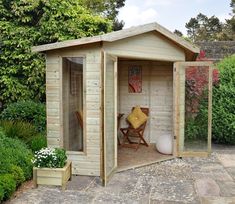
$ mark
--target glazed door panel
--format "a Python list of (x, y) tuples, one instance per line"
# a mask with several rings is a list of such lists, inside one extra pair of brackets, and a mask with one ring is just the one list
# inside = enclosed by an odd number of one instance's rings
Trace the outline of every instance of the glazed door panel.
[(103, 111), (104, 109), (103, 118), (103, 185), (106, 185), (111, 177), (115, 171), (117, 167), (117, 58), (110, 55), (104, 52), (104, 59), (103, 82), (103, 100), (104, 104)]
[(212, 102), (212, 63), (208, 62), (176, 62), (174, 65), (174, 125), (175, 145), (175, 149), (178, 151), (174, 153), (179, 156), (206, 156), (210, 153), (211, 149), (211, 124)]

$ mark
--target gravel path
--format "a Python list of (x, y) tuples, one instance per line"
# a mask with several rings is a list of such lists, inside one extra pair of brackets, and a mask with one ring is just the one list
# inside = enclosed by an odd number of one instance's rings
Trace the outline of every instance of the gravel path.
[(99, 178), (95, 177), (75, 176), (69, 184), (67, 190), (63, 192), (58, 187), (46, 187), (40, 186), (36, 189), (31, 189), (22, 193), (7, 203), (15, 204), (45, 204), (56, 203), (71, 204), (80, 203), (78, 204), (95, 203), (110, 204), (115, 203), (136, 204), (134, 203), (146, 204), (150, 203), (157, 204), (195, 204), (199, 203), (208, 204), (235, 204), (235, 148), (223, 148), (217, 147), (215, 152), (208, 158), (193, 158), (175, 159), (123, 172), (116, 173), (109, 183), (105, 188), (101, 186)]

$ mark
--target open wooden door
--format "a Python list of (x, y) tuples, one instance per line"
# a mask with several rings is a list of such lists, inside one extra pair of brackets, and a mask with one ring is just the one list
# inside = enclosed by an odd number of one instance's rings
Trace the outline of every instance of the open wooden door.
[(183, 157), (186, 156), (207, 156), (211, 151), (211, 131), (212, 109), (212, 68), (213, 64), (210, 62), (205, 62), (200, 61), (196, 62), (178, 62), (174, 63), (174, 135), (175, 141), (174, 146), (175, 152), (175, 156)]
[(103, 142), (102, 167), (103, 167), (102, 171), (102, 177), (103, 185), (105, 186), (115, 171), (117, 167), (117, 57), (113, 57), (105, 52), (102, 54), (104, 55), (103, 84), (103, 139), (102, 137)]

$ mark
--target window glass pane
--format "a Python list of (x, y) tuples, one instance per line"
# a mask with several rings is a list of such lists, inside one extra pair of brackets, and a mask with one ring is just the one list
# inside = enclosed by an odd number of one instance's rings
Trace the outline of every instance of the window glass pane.
[(83, 57), (72, 57), (70, 58), (63, 58), (63, 77), (62, 81), (63, 87), (63, 115), (64, 143), (64, 148), (69, 151), (83, 151), (83, 65)]
[(185, 126), (184, 151), (207, 151), (208, 145), (208, 89), (209, 69), (208, 67), (198, 66), (193, 67), (187, 67), (185, 70)]

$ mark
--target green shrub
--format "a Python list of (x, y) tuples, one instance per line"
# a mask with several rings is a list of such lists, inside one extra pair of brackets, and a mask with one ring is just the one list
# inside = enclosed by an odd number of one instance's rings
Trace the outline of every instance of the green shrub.
[(198, 130), (199, 128), (194, 119), (191, 118), (186, 121), (185, 122), (185, 139), (188, 141), (197, 139), (199, 130)]
[(47, 146), (47, 140), (45, 136), (44, 135), (40, 135), (40, 134), (32, 138), (30, 145), (30, 149), (34, 152), (38, 151), (43, 148)]
[(25, 181), (24, 173), (22, 169), (18, 166), (14, 165), (11, 165), (9, 172), (12, 176), (13, 174), (13, 177), (15, 181), (17, 186), (18, 186)]
[(4, 191), (3, 186), (0, 185), (0, 203), (3, 199), (4, 195)]
[(9, 198), (15, 190), (16, 188), (16, 181), (15, 183), (13, 175), (9, 174), (3, 174), (1, 175), (0, 176), (0, 189), (1, 187), (3, 191), (3, 193), (4, 191), (2, 200), (5, 200)]
[(6, 136), (12, 138), (17, 138), (23, 141), (29, 146), (34, 136), (38, 134), (38, 132), (34, 126), (28, 122), (18, 121), (8, 121), (4, 120), (6, 121), (0, 121), (0, 125), (2, 128)]
[(55, 148), (55, 154), (57, 157), (57, 161), (55, 162), (57, 162), (56, 166), (60, 168), (64, 167), (66, 163), (67, 158), (66, 153), (67, 152), (63, 149), (59, 148)]
[(6, 120), (14, 120), (12, 121), (19, 120), (26, 121), (31, 123), (35, 126), (38, 131), (43, 132), (46, 130), (46, 111), (45, 104), (41, 103), (37, 103), (32, 101), (19, 101), (21, 102), (16, 102), (8, 105), (2, 112), (1, 115), (1, 119)]
[(213, 115), (212, 122), (212, 136), (213, 140), (217, 143), (230, 144), (235, 144), (235, 104), (234, 100), (235, 96), (235, 55), (224, 59), (218, 64), (220, 80), (219, 84), (213, 87), (213, 100), (212, 117)]
[(198, 111), (195, 116), (192, 116), (185, 118), (185, 139), (189, 141), (190, 140), (207, 140), (208, 138), (208, 98), (208, 93), (206, 90), (203, 95), (202, 94), (200, 99), (198, 99), (199, 103), (198, 107)]
[[(12, 165), (19, 166), (22, 170), (24, 174), (24, 178), (27, 179), (31, 178), (32, 172), (32, 164), (31, 160), (33, 156), (31, 150), (27, 149), (27, 146), (22, 142), (20, 140), (6, 137), (0, 129), (0, 174), (6, 173), (10, 173), (13, 171), (12, 166)], [(21, 177), (20, 175), (19, 178)]]

